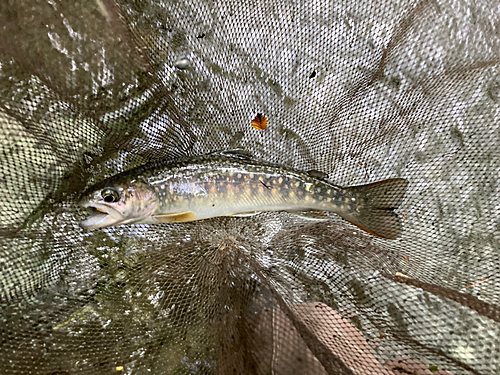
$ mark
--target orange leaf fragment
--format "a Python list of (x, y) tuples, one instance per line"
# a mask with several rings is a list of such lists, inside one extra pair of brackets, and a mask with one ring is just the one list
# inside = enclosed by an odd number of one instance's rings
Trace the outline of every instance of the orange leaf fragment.
[(268, 122), (267, 118), (263, 115), (259, 113), (258, 112), (256, 116), (251, 122), (253, 127), (258, 130), (265, 130), (267, 127)]
[(409, 257), (405, 257), (404, 259), (405, 261), (409, 261)]

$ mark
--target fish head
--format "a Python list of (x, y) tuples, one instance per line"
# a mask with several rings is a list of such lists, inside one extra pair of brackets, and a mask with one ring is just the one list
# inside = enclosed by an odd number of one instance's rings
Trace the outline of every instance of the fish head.
[(129, 178), (125, 177), (107, 180), (91, 188), (84, 192), (79, 202), (80, 206), (86, 209), (90, 212), (90, 216), (79, 224), (83, 229), (95, 229), (126, 224), (138, 223), (146, 221), (156, 209), (158, 200), (154, 188), (141, 178)]

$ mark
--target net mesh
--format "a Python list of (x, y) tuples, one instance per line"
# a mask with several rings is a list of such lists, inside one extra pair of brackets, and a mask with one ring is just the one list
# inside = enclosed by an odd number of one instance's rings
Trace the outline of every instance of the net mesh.
[[(0, 3), (0, 374), (77, 374), (498, 374), (500, 363), (500, 205), (500, 106), (499, 52), (500, 3), (496, 1), (342, 1), (118, 0), (37, 1), (19, 0)], [(153, 159), (167, 159), (237, 148), (249, 151), (257, 158), (300, 169), (323, 171), (333, 183), (347, 187), (398, 177), (409, 179), (409, 190), (399, 211), (403, 218), (403, 235), (397, 240), (376, 239), (335, 216), (324, 222), (285, 213), (266, 213), (250, 218), (218, 218), (194, 223), (121, 226), (87, 232), (77, 226), (85, 214), (74, 202), (84, 187)], [(259, 112), (269, 120), (267, 130), (256, 130), (251, 123)]]

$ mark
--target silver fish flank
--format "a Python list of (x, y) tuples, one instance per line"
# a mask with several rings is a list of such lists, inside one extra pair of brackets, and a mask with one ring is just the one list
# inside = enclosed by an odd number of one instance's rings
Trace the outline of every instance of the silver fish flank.
[(335, 185), (321, 178), (318, 173), (304, 172), (258, 161), (238, 154), (220, 153), (186, 159), (178, 162), (155, 161), (130, 171), (119, 174), (92, 187), (83, 194), (80, 205), (92, 212), (88, 219), (80, 223), (83, 228), (92, 229), (129, 224), (179, 223), (225, 216), (244, 216), (266, 211), (287, 211), (292, 212), (314, 210), (334, 212), (349, 222), (378, 237), (393, 239), (401, 235), (402, 227), (400, 218), (394, 211), (402, 203), (409, 181), (399, 178), (386, 180), (366, 185), (343, 188)]

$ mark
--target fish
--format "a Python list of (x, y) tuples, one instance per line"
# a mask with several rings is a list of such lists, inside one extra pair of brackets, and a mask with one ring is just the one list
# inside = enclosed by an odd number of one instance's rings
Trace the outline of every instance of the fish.
[(327, 180), (324, 173), (316, 171), (303, 171), (259, 160), (240, 150), (230, 150), (222, 152), (190, 157), (178, 160), (158, 160), (116, 175), (85, 190), (79, 201), (80, 206), (90, 212), (90, 216), (79, 224), (82, 228), (91, 230), (113, 226), (134, 224), (182, 223), (226, 216), (252, 216), (262, 212), (283, 211), (292, 213), (321, 211), (332, 212), (374, 236), (387, 239), (396, 239), (402, 234), (401, 216), (394, 212), (402, 203), (408, 186), (408, 180), (401, 178), (393, 178), (360, 186), (340, 187)]

